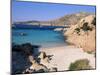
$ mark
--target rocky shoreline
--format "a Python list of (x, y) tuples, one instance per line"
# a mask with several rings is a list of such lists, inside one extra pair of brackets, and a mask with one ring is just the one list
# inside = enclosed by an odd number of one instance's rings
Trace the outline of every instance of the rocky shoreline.
[[(96, 49), (95, 45), (96, 29), (95, 31), (96, 24), (95, 19), (96, 19), (95, 15), (90, 15), (82, 19), (76, 24), (69, 27), (71, 28), (65, 29), (67, 28), (61, 29), (55, 29), (55, 31), (62, 31), (62, 34), (64, 34), (64, 38), (67, 43), (69, 43), (69, 45), (64, 47), (65, 46), (60, 47), (50, 48), (41, 48), (41, 47), (37, 45), (33, 45), (29, 43), (28, 43), (17, 45), (16, 44), (12, 46), (12, 74), (28, 74), (37, 73), (50, 72), (54, 72), (66, 70), (66, 71), (69, 70), (69, 66), (71, 70), (75, 69), (76, 71), (75, 67), (77, 67), (77, 71), (78, 70), (95, 69), (95, 53)], [(79, 64), (76, 64), (79, 66), (74, 66), (74, 69), (73, 66), (73, 62), (77, 63), (82, 62)], [(64, 62), (59, 62), (61, 60)], [(83, 64), (81, 66), (80, 68), (80, 64)], [(85, 68), (83, 67), (85, 64)], [(82, 59), (84, 60), (79, 60)], [(72, 47), (69, 47), (70, 46)], [(79, 61), (76, 61), (77, 60)]]
[(96, 25), (96, 19), (95, 15), (90, 15), (82, 19), (75, 25), (73, 25), (63, 33), (65, 38), (65, 41), (70, 43), (79, 48), (83, 48), (84, 51), (90, 53), (95, 53), (96, 48), (95, 44), (96, 46), (96, 29), (95, 31), (96, 27), (95, 29)]
[(44, 63), (49, 63), (49, 62), (52, 58), (51, 59), (52, 55), (46, 55), (46, 53), (44, 52), (36, 52), (39, 47), (37, 46), (32, 45), (29, 43), (24, 43), (26, 44), (18, 45), (14, 45), (12, 48), (12, 74), (28, 74), (35, 73), (50, 72), (51, 71), (56, 72), (57, 70), (58, 69), (54, 67), (50, 68), (48, 68), (44, 65), (40, 63), (46, 62)]
[[(90, 67), (85, 66), (87, 67), (83, 68), (84, 70), (89, 69), (95, 69), (95, 58), (92, 54), (88, 54), (84, 52), (83, 51), (83, 50), (79, 48), (75, 48), (74, 46), (63, 46), (59, 47), (45, 48), (40, 47), (42, 48), (40, 48), (31, 44), (27, 43), (25, 44), (19, 45), (16, 46), (21, 46), (16, 49), (15, 45), (14, 47), (13, 45), (12, 52), (12, 73), (13, 75), (16, 74), (25, 74), (40, 73), (53, 72), (66, 71), (71, 70), (68, 68), (72, 65), (70, 64), (73, 63), (73, 65), (76, 60), (80, 60), (80, 62), (78, 62), (80, 65), (81, 60), (85, 62), (81, 64), (84, 64), (90, 66)], [(76, 70), (79, 70), (81, 68), (82, 69), (81, 67)], [(82, 65), (83, 67), (84, 67), (84, 65)], [(24, 45), (24, 47), (22, 46)], [(36, 48), (36, 52), (35, 50)], [(60, 61), (61, 60), (63, 61)]]

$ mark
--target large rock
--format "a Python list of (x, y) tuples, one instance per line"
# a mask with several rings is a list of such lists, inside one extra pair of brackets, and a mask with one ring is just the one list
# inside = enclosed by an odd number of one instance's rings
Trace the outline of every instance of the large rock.
[(40, 47), (37, 45), (33, 45), (29, 43), (25, 43), (25, 44), (18, 45), (14, 45), (12, 48), (12, 51), (21, 52), (22, 52), (27, 55), (32, 55), (33, 54), (35, 49)]
[(95, 40), (96, 42), (95, 37), (96, 37), (95, 30), (95, 25), (93, 24), (96, 24), (92, 22), (94, 21), (95, 23), (94, 19), (95, 21), (95, 15), (90, 15), (82, 19), (81, 20), (81, 21), (77, 23), (78, 24), (71, 26), (65, 33), (64, 31), (64, 35), (66, 39), (66, 41), (70, 43), (75, 45), (75, 46), (83, 48), (84, 51), (90, 52), (94, 52), (96, 47), (95, 46)]
[(50, 60), (49, 56), (47, 56), (45, 52), (40, 52), (39, 56), (38, 57), (40, 60), (40, 64), (42, 64), (46, 66), (48, 66), (50, 62)]
[(27, 59), (27, 55), (26, 57), (23, 53), (19, 52), (12, 52), (12, 74), (20, 74), (26, 69), (30, 66), (31, 66), (31, 64), (28, 58)]
[(35, 59), (33, 55), (34, 55), (33, 52), (34, 54), (34, 49), (39, 47), (37, 46), (32, 45), (29, 43), (24, 43), (26, 44), (18, 45), (13, 45), (12, 50), (12, 73), (15, 74), (20, 74), (26, 69), (30, 66), (32, 65), (32, 61), (35, 61)]
[(24, 71), (22, 72), (25, 74), (37, 73), (48, 72), (49, 71), (47, 67), (42, 64), (37, 63), (34, 59), (32, 62), (32, 65)]
[(40, 52), (39, 56), (38, 57), (38, 58), (43, 59), (47, 56), (45, 52)]
[(30, 61), (32, 65), (24, 70), (22, 73), (25, 74), (37, 73), (40, 72), (38, 73), (44, 72), (48, 72), (50, 70), (48, 69), (46, 64), (50, 63), (49, 62), (49, 58), (46, 54), (45, 52), (40, 52), (40, 55), (39, 53), (38, 58), (35, 58), (31, 55), (28, 56), (29, 60)]

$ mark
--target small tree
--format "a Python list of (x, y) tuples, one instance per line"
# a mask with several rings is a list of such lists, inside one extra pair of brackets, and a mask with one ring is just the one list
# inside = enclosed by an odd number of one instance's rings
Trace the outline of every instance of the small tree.
[(70, 64), (69, 70), (84, 70), (91, 69), (91, 65), (90, 67), (89, 62), (87, 59), (80, 59), (82, 60), (78, 60), (73, 63)]
[(81, 27), (82, 30), (87, 31), (89, 30), (92, 31), (92, 29), (89, 25), (88, 27), (88, 22), (85, 22), (83, 25), (83, 27)]

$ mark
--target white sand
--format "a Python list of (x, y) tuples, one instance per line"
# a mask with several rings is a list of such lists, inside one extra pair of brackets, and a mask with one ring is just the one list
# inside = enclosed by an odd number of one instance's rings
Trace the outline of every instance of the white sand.
[(54, 67), (55, 67), (59, 70), (58, 71), (68, 70), (69, 68), (69, 66), (71, 62), (75, 62), (76, 60), (83, 59), (88, 59), (90, 62), (90, 66), (91, 64), (92, 68), (95, 68), (95, 58), (93, 54), (87, 54), (86, 52), (82, 52), (84, 51), (80, 48), (76, 48), (73, 46), (63, 46), (61, 47), (46, 48), (41, 48), (40, 51), (42, 51), (46, 52), (47, 55), (53, 55), (52, 58), (52, 59), (49, 64), (43, 63), (45, 65), (49, 67), (49, 68)]

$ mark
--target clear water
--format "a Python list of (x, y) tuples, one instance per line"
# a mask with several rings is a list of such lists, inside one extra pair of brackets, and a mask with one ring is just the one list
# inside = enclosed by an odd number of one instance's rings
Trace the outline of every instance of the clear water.
[[(39, 45), (43, 47), (49, 47), (60, 46), (65, 45), (64, 39), (62, 33), (60, 32), (55, 31), (51, 30), (47, 30), (33, 29), (12, 29), (12, 42), (17, 44), (30, 43), (35, 45)], [(21, 35), (21, 33), (27, 34), (25, 35)]]

